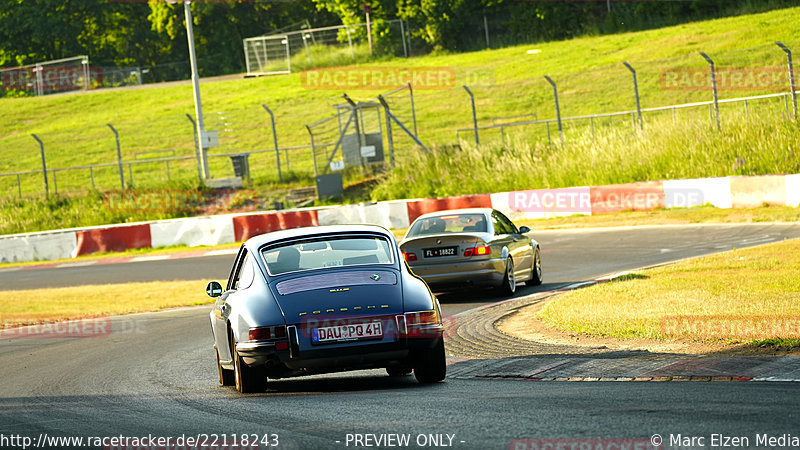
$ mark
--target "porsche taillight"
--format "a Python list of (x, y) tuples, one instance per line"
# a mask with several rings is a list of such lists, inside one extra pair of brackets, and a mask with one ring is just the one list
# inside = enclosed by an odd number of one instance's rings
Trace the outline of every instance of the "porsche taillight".
[(434, 325), (441, 323), (441, 319), (438, 311), (434, 310), (427, 311), (423, 311), (410, 313), (405, 313), (406, 322), (409, 327), (414, 326)]
[(277, 326), (259, 327), (249, 329), (249, 340), (254, 341), (269, 340), (285, 338), (287, 336), (286, 327), (285, 325), (281, 325)]

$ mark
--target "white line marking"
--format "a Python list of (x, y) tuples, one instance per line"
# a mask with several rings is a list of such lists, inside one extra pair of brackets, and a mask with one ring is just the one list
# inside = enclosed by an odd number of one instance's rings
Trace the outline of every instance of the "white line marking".
[(54, 267), (59, 268), (80, 267), (93, 265), (97, 263), (97, 259), (92, 261), (86, 261), (70, 263), (63, 263), (56, 266)]
[(153, 261), (164, 260), (168, 259), (172, 256), (170, 255), (157, 255), (153, 256), (144, 256), (132, 258), (129, 262), (142, 262)]
[(240, 251), (237, 247), (236, 249), (226, 249), (210, 251), (203, 254), (202, 256), (209, 256), (230, 255), (236, 254)]

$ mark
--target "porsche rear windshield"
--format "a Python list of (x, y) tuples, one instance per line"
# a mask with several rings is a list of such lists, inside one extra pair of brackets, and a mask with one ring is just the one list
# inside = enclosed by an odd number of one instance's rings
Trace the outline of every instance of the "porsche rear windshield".
[(374, 236), (335, 236), (329, 237), (287, 242), (288, 243), (269, 246), (261, 251), (268, 270), (270, 274), (275, 275), (292, 272), (325, 268), (351, 266), (367, 264), (392, 264), (393, 260), (390, 243), (386, 238)]
[(409, 231), (406, 237), (429, 235), (447, 233), (463, 233), (486, 232), (488, 228), (484, 214), (474, 214), (458, 214), (435, 216), (421, 219), (415, 222)]

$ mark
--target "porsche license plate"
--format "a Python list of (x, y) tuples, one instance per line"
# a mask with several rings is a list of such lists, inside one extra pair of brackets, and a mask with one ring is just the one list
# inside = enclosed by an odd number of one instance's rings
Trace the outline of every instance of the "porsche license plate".
[(427, 258), (431, 257), (452, 256), (456, 255), (458, 251), (458, 246), (451, 246), (453, 247), (448, 247), (432, 248), (424, 249), (424, 256)]
[(382, 323), (378, 321), (374, 322), (362, 323), (315, 328), (312, 329), (312, 342), (319, 343), (326, 342), (371, 339), (383, 337), (382, 327)]

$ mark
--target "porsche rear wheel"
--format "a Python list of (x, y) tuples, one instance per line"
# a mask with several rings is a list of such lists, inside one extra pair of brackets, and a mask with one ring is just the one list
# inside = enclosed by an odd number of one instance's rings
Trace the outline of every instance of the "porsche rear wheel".
[(234, 371), (229, 369), (225, 369), (221, 366), (220, 361), (218, 350), (215, 351), (216, 355), (216, 359), (218, 371), (219, 383), (223, 386), (233, 386), (235, 383), (235, 376)]
[(235, 342), (232, 337), (231, 346), (234, 363), (234, 378), (236, 390), (241, 393), (248, 393), (263, 392), (266, 387), (266, 374), (263, 367), (250, 367), (246, 365), (241, 357), (235, 349)]
[(411, 374), (413, 369), (411, 367), (401, 366), (391, 366), (386, 368), (386, 371), (389, 376), (393, 377), (406, 376)]
[(515, 294), (516, 288), (516, 281), (514, 271), (514, 267), (513, 260), (509, 257), (506, 263), (505, 273), (501, 284), (499, 287), (499, 291), (500, 295), (505, 296), (511, 296)]
[(443, 380), (446, 375), (446, 359), (443, 338), (439, 337), (433, 347), (421, 350), (417, 356), (414, 368), (414, 375), (418, 382), (422, 384), (432, 384)]
[(542, 271), (540, 251), (538, 247), (534, 251), (534, 255), (533, 260), (531, 278), (527, 282), (526, 280), (526, 285), (531, 286), (537, 286), (542, 284), (543, 276)]

